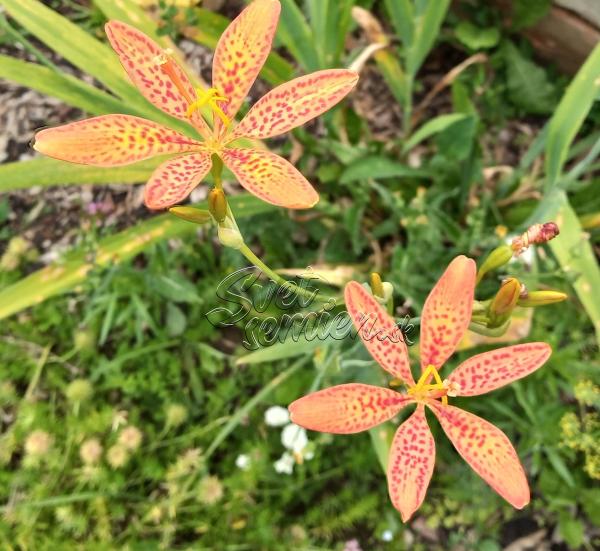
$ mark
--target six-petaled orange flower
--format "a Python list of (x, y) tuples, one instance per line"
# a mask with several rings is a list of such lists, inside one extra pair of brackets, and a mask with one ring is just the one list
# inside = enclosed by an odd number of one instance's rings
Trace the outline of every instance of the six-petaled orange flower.
[(453, 260), (426, 300), (421, 317), (420, 355), (422, 375), (416, 384), (411, 373), (406, 345), (399, 329), (393, 320), (366, 289), (356, 282), (350, 282), (345, 289), (346, 307), (365, 345), (375, 360), (386, 370), (409, 386), (406, 393), (364, 384), (343, 384), (312, 393), (292, 403), (289, 408), (293, 422), (308, 429), (339, 434), (356, 433), (373, 427), (393, 417), (407, 404), (416, 403), (416, 410), (397, 430), (391, 446), (387, 472), (389, 495), (394, 506), (399, 510), (404, 521), (408, 520), (423, 501), (433, 470), (435, 458), (435, 443), (427, 423), (424, 405), (429, 407), (461, 456), (491, 487), (516, 508), (522, 508), (529, 502), (530, 496), (527, 480), (517, 455), (507, 436), (498, 428), (481, 418), (448, 404), (448, 397), (480, 395), (496, 389), (531, 373), (540, 367), (551, 354), (550, 345), (540, 342), (515, 345), (479, 354), (460, 364), (443, 382), (438, 372), (445, 361), (454, 351), (469, 325), (473, 304), (476, 272), (474, 260), (461, 256)]
[[(309, 208), (318, 201), (318, 195), (309, 182), (286, 160), (268, 151), (236, 147), (234, 142), (240, 138), (264, 139), (281, 134), (303, 124), (334, 106), (355, 87), (358, 77), (355, 72), (341, 69), (323, 70), (293, 80), (274, 89), (259, 100), (236, 127), (231, 124), (269, 54), (280, 12), (279, 0), (254, 0), (226, 29), (215, 50), (212, 72), (212, 89), (196, 91), (187, 76), (170, 55), (145, 34), (122, 22), (112, 21), (106, 24), (107, 35), (126, 72), (148, 101), (170, 115), (191, 123), (204, 139), (199, 141), (142, 118), (120, 114), (101, 116), (41, 131), (36, 136), (35, 149), (49, 156), (71, 162), (105, 167), (125, 165), (166, 153), (186, 153), (160, 164), (145, 187), (145, 201), (148, 208), (159, 209), (169, 207), (185, 199), (207, 174), (212, 164), (211, 157), (216, 154), (249, 192), (270, 203), (289, 208)], [(205, 105), (212, 109), (212, 126), (201, 116), (199, 109)]]

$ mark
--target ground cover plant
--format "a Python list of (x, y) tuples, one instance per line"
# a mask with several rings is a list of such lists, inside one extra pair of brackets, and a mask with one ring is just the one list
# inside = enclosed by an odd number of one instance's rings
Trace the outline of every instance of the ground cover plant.
[(541, 61), (521, 32), (549, 11), (551, 2), (511, 2), (509, 15), (490, 3), (406, 0), (277, 0), (182, 2), (0, 0), (0, 66), (4, 154), (0, 170), (0, 404), (1, 542), (8, 549), (593, 549), (600, 545), (600, 404), (599, 197), (598, 192), (600, 45), (591, 51), (573, 76)]

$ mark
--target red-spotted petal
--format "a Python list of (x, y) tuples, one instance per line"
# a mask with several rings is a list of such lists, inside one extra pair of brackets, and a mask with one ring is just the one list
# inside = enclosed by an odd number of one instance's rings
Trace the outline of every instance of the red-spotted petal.
[(353, 281), (345, 286), (345, 301), (347, 310), (365, 346), (374, 359), (387, 371), (410, 386), (415, 384), (410, 368), (407, 348), (401, 331), (393, 319), (367, 290), (357, 282)]
[(279, 86), (262, 97), (251, 109), (234, 131), (233, 138), (248, 137), (263, 139), (281, 134), (303, 124), (328, 110), (344, 98), (352, 89), (358, 80), (358, 74), (352, 71), (344, 69), (333, 69), (320, 71), (300, 77)]
[(461, 364), (449, 375), (448, 380), (456, 385), (456, 396), (473, 396), (487, 393), (528, 375), (542, 366), (552, 353), (552, 349), (548, 344), (541, 342), (525, 343), (486, 352), (472, 357)]
[(203, 147), (201, 143), (158, 124), (138, 117), (117, 114), (96, 117), (41, 131), (36, 134), (34, 148), (39, 152), (54, 158), (75, 163), (105, 167), (126, 165), (162, 154), (191, 151)]
[(506, 435), (499, 429), (490, 423), (477, 416), (455, 407), (436, 404), (431, 407), (447, 435), (459, 453), (478, 475), (482, 477), (495, 491), (517, 509), (521, 509), (529, 503), (530, 495), (528, 483), (522, 466), (515, 450)]
[(278, 0), (255, 0), (240, 13), (230, 24), (220, 38), (215, 50), (212, 75), (213, 79), (213, 86), (229, 100), (220, 104), (222, 110), (230, 119), (234, 118), (269, 54), (279, 18), (280, 4)]
[(269, 203), (291, 209), (297, 209), (310, 208), (318, 202), (319, 196), (312, 186), (296, 168), (287, 161), (277, 155), (265, 150), (225, 148), (219, 153), (226, 166), (230, 169), (244, 188), (261, 199)]
[(464, 256), (459, 256), (452, 261), (429, 295), (424, 305), (421, 317), (420, 350), (422, 368), (425, 369), (430, 364), (439, 369), (447, 359), (454, 351), (470, 323), (474, 296), (476, 266), (474, 261)]
[[(137, 29), (120, 21), (113, 20), (104, 25), (107, 36), (123, 67), (132, 81), (148, 101), (170, 115), (189, 122), (186, 112), (189, 105), (195, 101), (196, 93), (186, 74), (176, 62), (152, 39)], [(191, 121), (205, 137), (211, 133), (209, 127), (197, 110), (192, 116)]]
[(394, 437), (390, 451), (387, 473), (388, 489), (393, 506), (400, 511), (402, 519), (405, 523), (420, 506), (424, 499), (433, 471), (435, 460), (435, 441), (427, 423), (423, 406), (419, 405), (415, 411), (398, 429)]
[(211, 167), (211, 154), (207, 152), (200, 152), (171, 159), (161, 164), (153, 173), (144, 190), (144, 198), (146, 206), (151, 209), (163, 209), (174, 205), (185, 199), (207, 174)]
[(334, 386), (305, 396), (293, 402), (289, 407), (290, 415), (293, 422), (307, 429), (323, 432), (339, 434), (350, 434), (366, 430), (378, 425), (394, 416), (406, 405), (411, 402), (412, 398), (390, 389), (363, 384), (356, 383)]

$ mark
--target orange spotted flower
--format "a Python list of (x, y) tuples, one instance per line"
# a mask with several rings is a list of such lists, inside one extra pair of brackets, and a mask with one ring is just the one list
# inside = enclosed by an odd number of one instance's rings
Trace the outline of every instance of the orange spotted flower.
[(523, 508), (530, 500), (528, 483), (516, 452), (507, 437), (501, 430), (478, 416), (448, 404), (448, 397), (480, 395), (496, 389), (531, 373), (540, 367), (551, 354), (550, 345), (540, 342), (515, 345), (479, 354), (460, 364), (443, 382), (438, 372), (446, 360), (454, 351), (469, 325), (474, 297), (476, 270), (474, 260), (461, 256), (454, 259), (427, 298), (422, 312), (420, 350), (422, 375), (416, 384), (413, 379), (406, 346), (401, 333), (393, 320), (366, 289), (357, 282), (350, 282), (344, 291), (347, 309), (368, 351), (383, 368), (408, 386), (407, 393), (364, 384), (343, 384), (312, 393), (292, 403), (289, 408), (293, 422), (305, 428), (329, 433), (348, 434), (366, 430), (392, 418), (405, 406), (415, 402), (416, 410), (397, 430), (391, 446), (387, 469), (388, 491), (394, 507), (400, 511), (403, 521), (407, 521), (422, 503), (433, 471), (435, 456), (435, 443), (425, 416), (425, 406), (429, 407), (461, 456), (500, 495), (516, 508)]
[[(293, 80), (277, 87), (260, 99), (236, 127), (231, 124), (269, 54), (280, 12), (279, 0), (254, 0), (226, 29), (216, 46), (212, 71), (212, 87), (207, 90), (195, 90), (187, 76), (169, 54), (142, 32), (122, 22), (110, 21), (106, 26), (107, 35), (127, 74), (147, 100), (168, 114), (191, 124), (204, 139), (199, 141), (142, 118), (122, 114), (106, 115), (40, 131), (36, 136), (34, 149), (55, 158), (76, 163), (105, 167), (125, 165), (166, 153), (186, 153), (160, 164), (145, 187), (145, 203), (150, 209), (162, 209), (183, 201), (211, 169), (213, 155), (218, 156), (247, 190), (267, 202), (289, 208), (309, 208), (318, 201), (318, 194), (297, 169), (284, 159), (266, 150), (236, 147), (234, 142), (240, 138), (264, 139), (281, 134), (303, 124), (333, 107), (353, 89), (359, 77), (355, 72), (341, 69), (323, 70)], [(212, 126), (200, 115), (200, 108), (207, 104), (212, 110)]]

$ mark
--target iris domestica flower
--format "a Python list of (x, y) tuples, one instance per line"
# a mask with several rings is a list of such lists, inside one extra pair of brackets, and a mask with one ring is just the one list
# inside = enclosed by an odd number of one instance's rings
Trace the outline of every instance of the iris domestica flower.
[(422, 503), (432, 474), (435, 460), (435, 443), (425, 416), (425, 405), (431, 410), (461, 456), (493, 489), (516, 508), (523, 508), (531, 498), (526, 477), (517, 455), (507, 436), (498, 428), (481, 418), (449, 404), (447, 398), (457, 396), (475, 396), (489, 392), (528, 375), (540, 367), (551, 354), (550, 345), (540, 342), (516, 345), (478, 354), (459, 365), (444, 381), (438, 373), (447, 359), (453, 352), (469, 326), (473, 304), (476, 272), (474, 260), (461, 256), (453, 260), (427, 298), (422, 312), (420, 350), (422, 374), (416, 384), (411, 373), (406, 344), (394, 320), (365, 288), (357, 282), (350, 282), (345, 289), (346, 306), (362, 340), (374, 359), (393, 376), (402, 380), (408, 388), (405, 393), (365, 384), (343, 384), (312, 393), (292, 403), (289, 407), (292, 421), (308, 429), (339, 434), (349, 434), (369, 429), (392, 418), (407, 405), (416, 404), (415, 412), (398, 428), (392, 443), (387, 470), (388, 489), (392, 503), (400, 512), (403, 520), (407, 521)]
[[(184, 200), (211, 170), (213, 154), (218, 156), (248, 191), (267, 202), (288, 208), (309, 208), (318, 202), (318, 195), (309, 182), (286, 160), (266, 150), (235, 147), (238, 138), (266, 139), (286, 132), (309, 121), (334, 106), (352, 90), (359, 78), (355, 72), (343, 69), (322, 70), (293, 80), (277, 87), (260, 99), (236, 127), (232, 122), (268, 56), (276, 29), (280, 12), (279, 0), (254, 0), (225, 30), (216, 47), (212, 71), (212, 88), (196, 91), (187, 76), (168, 52), (139, 30), (119, 21), (110, 21), (106, 26), (106, 33), (127, 74), (148, 101), (172, 116), (190, 123), (204, 139), (193, 139), (161, 125), (138, 117), (121, 114), (101, 116), (41, 131), (36, 136), (34, 148), (42, 153), (61, 160), (102, 167), (121, 166), (168, 153), (184, 154), (166, 161), (157, 168), (145, 187), (145, 204), (152, 209), (166, 208)], [(212, 127), (199, 113), (204, 104), (212, 108)]]

